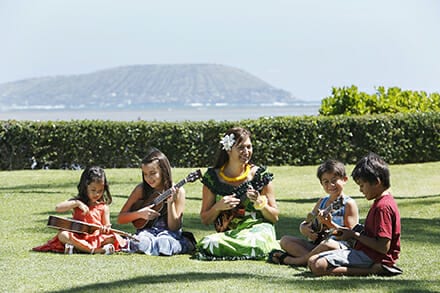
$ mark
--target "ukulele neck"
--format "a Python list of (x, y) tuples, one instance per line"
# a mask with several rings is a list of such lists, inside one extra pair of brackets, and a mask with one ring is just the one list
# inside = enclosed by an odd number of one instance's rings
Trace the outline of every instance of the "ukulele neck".
[[(156, 198), (153, 202), (154, 205), (156, 205), (160, 203), (167, 198), (172, 194), (172, 187), (161, 194), (157, 197)], [(173, 186), (173, 188), (179, 188), (184, 185), (187, 181), (186, 179), (183, 179)]]
[(325, 216), (332, 212), (335, 209), (333, 208), (338, 209), (337, 207), (342, 203), (342, 198), (340, 195), (338, 198), (331, 203), (328, 207), (324, 209), (323, 213)]

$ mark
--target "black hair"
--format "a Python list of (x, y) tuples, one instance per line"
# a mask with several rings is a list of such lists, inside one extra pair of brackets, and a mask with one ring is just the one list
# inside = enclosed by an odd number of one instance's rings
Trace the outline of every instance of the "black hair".
[[(163, 188), (166, 190), (172, 187), (172, 179), (171, 166), (169, 161), (167, 157), (159, 150), (153, 147), (149, 149), (149, 150), (147, 155), (142, 159), (141, 164), (144, 165), (157, 161), (159, 165), (161, 172), (161, 177)], [(150, 195), (155, 192), (154, 190), (145, 180), (143, 172), (142, 171), (143, 193), (144, 198), (146, 198)]]
[(337, 160), (331, 159), (324, 161), (318, 168), (317, 171), (317, 176), (320, 181), (321, 181), (323, 174), (327, 172), (334, 173), (338, 176), (340, 177), (344, 177), (348, 176), (346, 174), (345, 167), (343, 163)]
[(369, 154), (359, 160), (356, 165), (351, 174), (352, 178), (356, 181), (360, 179), (373, 184), (378, 182), (378, 178), (384, 187), (387, 188), (391, 187), (390, 181), (390, 175), (389, 168), (385, 161), (378, 155), (372, 152), (369, 153)]
[[(233, 134), (235, 140), (234, 145), (237, 146), (241, 145), (247, 138), (251, 138), (251, 134), (249, 130), (239, 127), (234, 127), (229, 129), (225, 132), (224, 136), (228, 135)], [(221, 167), (228, 162), (229, 158), (227, 151), (223, 149), (223, 145), (219, 143), (219, 147), (217, 151), (217, 154), (214, 165), (214, 168), (219, 168)]]
[(81, 175), (79, 184), (77, 185), (78, 193), (76, 199), (81, 200), (84, 204), (89, 205), (89, 199), (87, 189), (88, 185), (94, 182), (104, 182), (104, 191), (102, 196), (102, 200), (107, 204), (112, 204), (112, 197), (109, 189), (109, 185), (103, 168), (96, 166), (92, 166), (84, 169)]

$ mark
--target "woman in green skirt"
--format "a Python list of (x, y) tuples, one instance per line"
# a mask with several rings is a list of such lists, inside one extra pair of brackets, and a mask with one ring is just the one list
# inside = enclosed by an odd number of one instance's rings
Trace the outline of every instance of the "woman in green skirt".
[(195, 258), (203, 260), (265, 259), (272, 249), (280, 249), (276, 236), (274, 225), (278, 220), (279, 211), (277, 205), (272, 184), (273, 174), (267, 171), (267, 167), (254, 165), (250, 162), (253, 152), (250, 132), (243, 128), (236, 127), (228, 130), (220, 141), (217, 158), (213, 167), (208, 168), (202, 179), (203, 187), (202, 205), (200, 214), (202, 223), (208, 225), (214, 223), (217, 233), (203, 237), (197, 244), (197, 251)]

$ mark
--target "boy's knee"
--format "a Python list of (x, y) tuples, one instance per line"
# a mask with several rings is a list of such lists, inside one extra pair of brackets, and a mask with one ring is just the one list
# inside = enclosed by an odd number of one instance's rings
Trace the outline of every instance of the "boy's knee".
[(326, 259), (322, 257), (319, 257), (319, 255), (314, 255), (310, 257), (308, 261), (308, 266), (311, 271), (314, 275), (319, 276), (324, 275), (326, 271), (328, 265)]
[(310, 270), (314, 269), (316, 260), (317, 259), (317, 255), (314, 255), (310, 256), (307, 262), (307, 266), (311, 269)]
[(284, 235), (280, 240), (280, 246), (284, 249), (286, 249), (286, 247), (289, 247), (297, 243), (298, 243), (298, 239), (295, 237), (287, 235)]
[(330, 239), (328, 241), (324, 241), (319, 244), (319, 246), (321, 246), (323, 248), (322, 251), (338, 249), (340, 248), (339, 244), (340, 243), (334, 240)]
[(289, 242), (289, 238), (287, 236), (283, 236), (280, 240), (280, 246), (283, 247)]

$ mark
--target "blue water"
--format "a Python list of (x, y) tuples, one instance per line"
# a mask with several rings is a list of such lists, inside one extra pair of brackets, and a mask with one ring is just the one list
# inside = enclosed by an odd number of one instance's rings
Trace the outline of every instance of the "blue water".
[(211, 120), (221, 121), (225, 120), (230, 121), (236, 121), (246, 119), (256, 119), (262, 117), (317, 115), (320, 105), (319, 103), (304, 103), (306, 104), (267, 106), (200, 106), (176, 108), (168, 108), (164, 107), (160, 108), (145, 109), (115, 110), (88, 110), (84, 109), (78, 110), (34, 110), (12, 111), (0, 112), (0, 120), (7, 120), (11, 119), (18, 120), (45, 121), (94, 120), (133, 121), (141, 120), (154, 121), (202, 121)]

